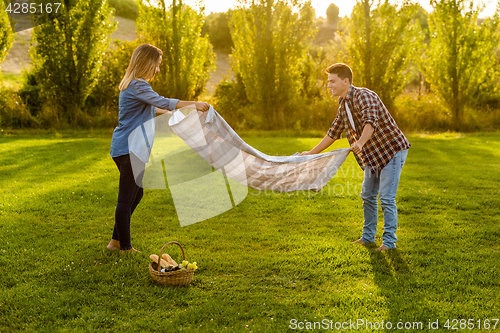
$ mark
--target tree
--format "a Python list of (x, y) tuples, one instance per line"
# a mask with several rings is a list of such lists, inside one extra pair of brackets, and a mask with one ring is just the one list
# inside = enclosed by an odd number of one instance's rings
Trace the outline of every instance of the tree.
[(4, 3), (2, 0), (0, 3), (0, 65), (5, 59), (5, 58), (13, 44), (14, 39), (12, 29), (7, 12), (5, 10)]
[(133, 52), (141, 43), (137, 40), (129, 41), (114, 40), (112, 47), (108, 48), (103, 56), (100, 74), (97, 80), (98, 81), (92, 92), (88, 97), (86, 103), (86, 108), (95, 115), (97, 115), (102, 126), (116, 126), (119, 107), (119, 86), (125, 74)]
[(140, 40), (154, 45), (163, 51), (163, 59), (159, 72), (152, 83), (153, 87), (160, 95), (187, 100), (194, 100), (202, 93), (209, 78), (209, 72), (215, 67), (214, 54), (208, 36), (202, 36), (201, 32), (203, 25), (203, 16), (201, 11), (197, 12), (189, 6), (183, 4), (181, 0), (173, 0), (172, 5), (167, 8), (164, 0), (159, 0), (160, 8), (153, 7), (149, 0), (144, 0), (148, 3), (141, 1), (139, 8), (139, 16), (136, 22), (137, 32)]
[(331, 3), (327, 9), (326, 14), (328, 23), (332, 24), (337, 25), (337, 24), (339, 17), (339, 7), (337, 6), (333, 3)]
[(231, 11), (228, 11), (228, 13), (212, 13), (206, 17), (206, 21), (203, 27), (203, 35), (209, 34), (210, 41), (214, 48), (227, 53), (231, 53), (232, 48), (234, 45), (232, 40), (227, 17)]
[[(7, 13), (8, 21), (9, 22), (10, 22), (11, 31), (14, 33), (15, 31), (15, 27), (17, 23), (17, 20), (14, 19), (13, 15), (8, 15), (8, 12), (6, 12), (6, 8), (7, 10), (10, 3), (11, 4), (11, 8), (12, 10), (12, 6), (13, 0), (3, 0), (4, 6), (4, 7), (2, 10), (3, 13), (4, 11), (6, 15)], [(3, 23), (2, 26), (5, 26)], [(0, 16), (2, 15), (1, 13)], [(0, 6), (1, 8), (1, 4)], [(2, 20), (1, 18), (0, 20)]]
[(474, 1), (460, 0), (434, 0), (430, 2), (434, 10), (429, 16), (430, 43), (425, 53), (426, 57), (422, 63), (422, 69), (435, 92), (448, 106), (451, 112), (454, 129), (459, 131), (463, 124), (463, 116), (464, 106), (469, 105), (476, 99), (492, 90), (498, 73), (497, 65), (494, 60), (500, 39), (499, 22), (500, 5), (494, 16), (478, 24), (478, 16), (484, 7), (475, 5)]
[(261, 118), (263, 126), (269, 129), (287, 126), (287, 121), (293, 118), (294, 103), (300, 98), (301, 82), (301, 70), (303, 61), (307, 56), (307, 50), (312, 39), (314, 11), (309, 2), (300, 4), (293, 1), (259, 0), (261, 1), (248, 1), (233, 11), (230, 20), (230, 28), (234, 45), (232, 66), (233, 72), (240, 76), (247, 96), (255, 111)]
[(418, 10), (417, 11), (416, 18), (419, 22), (419, 24), (424, 34), (425, 38), (425, 43), (429, 44), (430, 39), (430, 35), (428, 21), (428, 14), (425, 9), (421, 6), (417, 5)]
[(408, 77), (406, 71), (408, 67), (420, 48), (423, 36), (415, 18), (417, 8), (415, 4), (405, 2), (399, 7), (391, 4), (386, 0), (380, 3), (374, 8), (374, 0), (358, 0), (348, 21), (347, 25), (348, 29), (343, 35), (343, 42), (348, 54), (343, 56), (354, 72), (354, 85), (365, 87), (377, 93), (390, 111), (395, 99), (402, 92)]
[[(36, 47), (31, 47), (30, 56), (33, 66), (32, 70), (37, 82), (41, 84), (41, 93), (45, 101), (50, 101), (51, 105), (57, 109), (55, 116), (59, 119), (61, 117), (67, 122), (73, 125), (80, 125), (87, 117), (85, 113), (85, 102), (96, 83), (102, 61), (102, 56), (110, 44), (109, 34), (117, 27), (111, 21), (112, 10), (108, 6), (105, 0), (63, 0), (57, 14), (55, 4), (51, 13), (45, 12), (36, 18), (36, 25), (33, 29), (31, 45), (38, 43)], [(45, 0), (38, 0), (38, 4), (46, 5), (53, 2)]]

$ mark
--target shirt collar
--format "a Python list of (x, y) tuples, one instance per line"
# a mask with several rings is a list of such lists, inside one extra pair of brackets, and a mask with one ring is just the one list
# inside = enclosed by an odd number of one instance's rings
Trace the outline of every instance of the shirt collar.
[(344, 100), (352, 100), (354, 92), (354, 91), (356, 88), (351, 84), (349, 88), (345, 98), (341, 97), (340, 97), (338, 102), (340, 106)]

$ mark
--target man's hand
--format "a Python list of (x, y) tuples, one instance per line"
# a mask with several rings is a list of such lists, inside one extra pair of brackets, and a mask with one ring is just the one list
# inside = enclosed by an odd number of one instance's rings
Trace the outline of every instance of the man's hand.
[(351, 146), (350, 150), (354, 152), (355, 154), (360, 155), (362, 152), (363, 147), (366, 143), (371, 137), (374, 131), (374, 130), (373, 126), (369, 123), (367, 123), (363, 129), (363, 131), (361, 137)]
[(357, 141), (351, 146), (350, 150), (354, 152), (354, 153), (358, 155), (362, 153), (362, 149), (364, 145), (364, 144), (359, 141)]
[(320, 153), (331, 145), (335, 140), (335, 139), (330, 138), (327, 133), (318, 145), (309, 151), (305, 151), (300, 154), (300, 156), (311, 155), (318, 154)]
[(210, 106), (211, 105), (205, 102), (195, 102), (195, 108), (200, 111), (204, 112), (209, 110)]

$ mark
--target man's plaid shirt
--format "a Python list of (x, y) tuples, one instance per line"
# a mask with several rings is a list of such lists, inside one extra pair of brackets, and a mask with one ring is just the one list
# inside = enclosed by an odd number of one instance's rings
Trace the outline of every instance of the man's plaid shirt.
[[(364, 170), (367, 164), (371, 169), (372, 173), (383, 169), (394, 156), (397, 152), (411, 147), (410, 143), (398, 127), (396, 123), (377, 94), (368, 89), (355, 87), (351, 85), (345, 98), (339, 98), (339, 110), (327, 134), (333, 139), (337, 140), (341, 138), (341, 134), (345, 130), (348, 141), (351, 145), (359, 139), (366, 124), (371, 124), (374, 129), (372, 136), (363, 147), (361, 156), (354, 154), (359, 165)], [(356, 129), (354, 133), (348, 118), (345, 103), (348, 103)]]

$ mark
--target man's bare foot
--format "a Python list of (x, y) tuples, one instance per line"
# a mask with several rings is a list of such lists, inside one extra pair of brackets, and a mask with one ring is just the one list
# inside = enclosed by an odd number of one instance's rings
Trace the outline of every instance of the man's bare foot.
[(382, 252), (388, 250), (389, 250), (389, 248), (383, 245), (382, 245), (376, 249), (375, 250), (375, 251), (379, 251)]
[(110, 250), (120, 250), (120, 245), (119, 241), (112, 239), (111, 240), (107, 246), (107, 249)]
[(136, 252), (140, 253), (142, 251), (139, 251), (133, 248), (132, 248), (128, 250), (120, 250), (120, 253), (123, 253), (121, 254), (131, 252)]
[(361, 239), (359, 239), (355, 241), (354, 240), (353, 244), (359, 244), (363, 245), (368, 244)]

